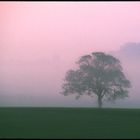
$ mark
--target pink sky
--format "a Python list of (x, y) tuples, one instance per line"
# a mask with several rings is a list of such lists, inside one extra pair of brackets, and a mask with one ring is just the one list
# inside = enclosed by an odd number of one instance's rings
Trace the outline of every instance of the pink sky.
[(17, 95), (17, 94), (24, 95), (32, 95), (36, 96), (41, 95), (49, 98), (62, 100), (67, 99), (62, 97), (58, 92), (60, 91), (63, 77), (66, 71), (73, 66), (75, 61), (82, 55), (96, 51), (107, 51), (105, 52), (119, 50), (120, 46), (127, 42), (140, 42), (140, 2), (0, 2), (0, 64), (1, 68), (0, 72), (0, 76), (3, 81), (0, 82), (7, 92), (4, 94)]

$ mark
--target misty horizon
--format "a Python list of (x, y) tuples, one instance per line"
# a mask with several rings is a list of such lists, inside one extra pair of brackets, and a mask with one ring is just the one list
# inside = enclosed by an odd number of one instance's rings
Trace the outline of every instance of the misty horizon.
[(66, 73), (69, 69), (73, 69), (76, 65), (75, 62), (83, 55), (90, 54), (93, 52), (99, 52), (99, 51), (111, 54), (120, 60), (125, 73), (128, 78), (132, 83), (132, 87), (129, 93), (129, 97), (123, 100), (119, 100), (114, 104), (105, 102), (104, 107), (140, 108), (139, 82), (140, 83), (139, 77), (140, 41), (140, 2), (58, 2), (13, 2), (0, 2), (0, 21), (1, 19), (0, 28), (1, 31), (0, 36), (0, 88), (0, 106), (32, 106), (55, 107), (97, 107), (96, 96), (93, 98), (86, 96), (81, 97), (80, 99), (76, 100), (74, 95), (68, 96), (64, 96), (60, 94), (62, 84)]

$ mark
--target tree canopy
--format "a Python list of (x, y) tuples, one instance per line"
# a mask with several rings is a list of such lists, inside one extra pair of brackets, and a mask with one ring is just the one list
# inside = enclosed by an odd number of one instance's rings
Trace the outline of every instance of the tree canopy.
[(78, 65), (78, 69), (74, 70), (69, 70), (66, 74), (64, 82), (62, 86), (63, 92), (62, 90), (62, 94), (66, 96), (66, 95), (75, 94), (77, 99), (81, 96), (83, 95), (87, 95), (91, 96), (96, 95), (98, 99), (98, 105), (101, 109), (103, 103), (103, 99), (106, 99), (110, 101), (115, 101), (116, 99), (128, 97), (128, 90), (131, 86), (130, 82), (126, 77), (123, 72), (123, 69), (119, 60), (113, 56), (102, 52), (94, 52), (90, 55), (85, 55), (81, 57), (80, 58), (76, 63)]

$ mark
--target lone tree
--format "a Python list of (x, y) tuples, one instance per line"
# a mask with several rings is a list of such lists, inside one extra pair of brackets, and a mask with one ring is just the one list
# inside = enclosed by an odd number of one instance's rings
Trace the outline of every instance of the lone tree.
[(87, 95), (91, 96), (96, 95), (98, 99), (98, 107), (101, 108), (103, 104), (103, 99), (105, 99), (109, 101), (115, 101), (116, 99), (128, 97), (128, 92), (127, 88), (131, 87), (130, 81), (126, 79), (126, 78), (122, 70), (123, 70), (119, 60), (113, 56), (102, 52), (95, 52), (90, 55), (88, 55), (82, 56), (76, 64), (78, 65), (78, 69), (76, 70), (69, 70), (66, 74), (62, 88), (62, 93), (63, 95), (76, 94), (76, 98), (78, 99), (81, 95)]

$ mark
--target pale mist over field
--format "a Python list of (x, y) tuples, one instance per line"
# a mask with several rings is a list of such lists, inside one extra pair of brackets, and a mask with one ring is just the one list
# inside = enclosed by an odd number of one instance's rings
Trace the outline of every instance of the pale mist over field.
[(105, 107), (140, 107), (140, 38), (140, 2), (0, 2), (0, 106), (28, 106), (69, 107), (96, 107), (97, 103), (96, 98), (92, 98), (87, 96), (83, 96), (77, 101), (74, 96), (64, 96), (60, 94), (61, 88), (65, 74), (68, 70), (74, 68), (79, 57), (83, 55), (98, 51), (101, 51), (112, 54), (121, 60), (126, 76), (132, 83), (132, 88), (130, 89), (129, 98), (117, 101), (116, 104), (105, 103)]

